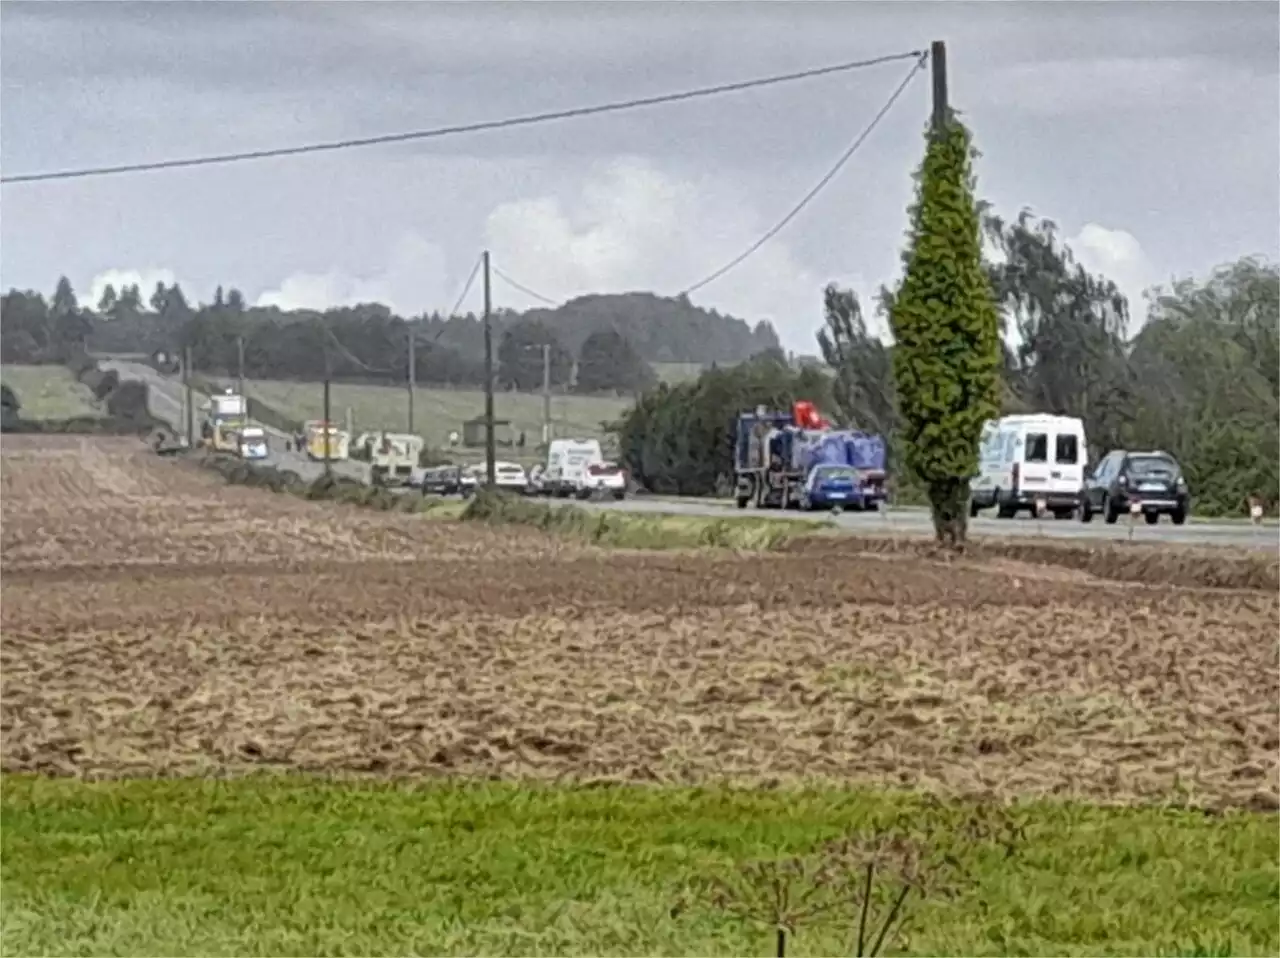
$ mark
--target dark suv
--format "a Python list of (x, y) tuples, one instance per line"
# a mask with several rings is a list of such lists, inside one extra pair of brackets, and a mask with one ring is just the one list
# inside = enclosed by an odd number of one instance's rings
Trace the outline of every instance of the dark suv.
[(1082, 521), (1089, 522), (1095, 513), (1101, 513), (1109, 524), (1115, 523), (1120, 515), (1130, 513), (1136, 505), (1148, 524), (1157, 524), (1161, 514), (1168, 514), (1176, 526), (1184, 523), (1190, 511), (1189, 490), (1177, 460), (1170, 454), (1160, 451), (1137, 452), (1115, 449), (1102, 459), (1087, 477), (1082, 491), (1080, 517)]

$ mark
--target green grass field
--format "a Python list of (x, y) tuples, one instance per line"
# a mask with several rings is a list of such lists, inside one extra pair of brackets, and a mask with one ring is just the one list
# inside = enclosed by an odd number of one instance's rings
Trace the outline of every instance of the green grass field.
[[(331, 405), (336, 419), (342, 419), (348, 406), (352, 410), (357, 433), (366, 429), (385, 429), (399, 431), (407, 429), (407, 389), (393, 387), (335, 384), (331, 390)], [(415, 429), (433, 447), (444, 447), (451, 430), (461, 433), (463, 421), (484, 415), (484, 397), (482, 391), (420, 388), (415, 391)], [(632, 404), (626, 399), (554, 395), (552, 399), (552, 422), (555, 436), (603, 437), (602, 422), (616, 419)], [(279, 381), (251, 381), (246, 388), (250, 395), (300, 421), (322, 418), (322, 384)], [(540, 443), (544, 405), (540, 394), (498, 393), (495, 402), (496, 418), (512, 420), (513, 433), (525, 432), (528, 449)]]
[(74, 378), (69, 369), (61, 365), (6, 365), (0, 366), (0, 380), (16, 392), (20, 401), (22, 418), (34, 420), (46, 420), (103, 415), (103, 411), (96, 403), (90, 390)]
[[(346, 784), (282, 778), (87, 783), (8, 776), (3, 781), (3, 952), (10, 955), (459, 954), (772, 954), (773, 931), (743, 923), (698, 900), (672, 912), (690, 882), (731, 870), (735, 862), (807, 851), (814, 843), (859, 830), (914, 801), (904, 796), (824, 792), (525, 787), (502, 784)], [(1216, 818), (1188, 812), (1042, 804), (1026, 806), (1027, 838), (1012, 861), (991, 853), (974, 861), (977, 884), (953, 901), (933, 899), (910, 911), (909, 938), (895, 950), (912, 954), (1264, 955), (1280, 950), (1275, 817), (1245, 814)], [(801, 924), (789, 954), (850, 954), (847, 933), (835, 922)]]

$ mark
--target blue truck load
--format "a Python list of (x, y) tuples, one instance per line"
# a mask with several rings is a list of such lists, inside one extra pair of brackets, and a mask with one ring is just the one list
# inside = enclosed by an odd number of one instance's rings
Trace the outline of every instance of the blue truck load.
[(886, 446), (882, 437), (853, 430), (834, 429), (818, 418), (811, 404), (799, 404), (790, 412), (759, 410), (739, 414), (734, 425), (735, 473), (735, 498), (740, 509), (754, 502), (758, 508), (853, 509), (877, 509), (885, 497)]

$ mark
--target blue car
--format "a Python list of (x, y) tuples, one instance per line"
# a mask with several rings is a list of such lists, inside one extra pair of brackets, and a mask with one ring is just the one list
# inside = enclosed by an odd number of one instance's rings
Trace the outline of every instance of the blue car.
[(850, 466), (839, 464), (825, 464), (814, 467), (807, 478), (801, 498), (801, 508), (807, 510), (824, 509), (838, 511), (845, 508), (860, 509), (878, 507), (879, 497), (865, 486), (859, 471)]

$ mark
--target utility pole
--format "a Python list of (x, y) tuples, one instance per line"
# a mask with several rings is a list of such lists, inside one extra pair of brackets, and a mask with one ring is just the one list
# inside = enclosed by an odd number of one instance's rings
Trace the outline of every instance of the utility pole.
[(324, 456), (323, 463), (325, 479), (332, 479), (332, 466), (330, 449), (331, 437), (331, 390), (330, 386), (331, 366), (327, 327), (323, 326), (322, 320), (322, 328), (324, 332), (323, 346), (324, 366), (323, 393), (322, 401), (323, 407), (323, 416), (322, 431)]
[(408, 327), (408, 383), (407, 406), (407, 432), (412, 435), (414, 431), (414, 405), (416, 382), (415, 334), (413, 324), (409, 322)]
[(194, 435), (194, 415), (193, 388), (191, 384), (191, 347), (185, 347), (183, 358), (183, 377), (185, 404), (184, 417), (188, 446), (193, 446), (195, 442)]
[(544, 446), (549, 444), (551, 440), (551, 371), (550, 360), (551, 352), (549, 344), (542, 344), (543, 373), (543, 432), (542, 441)]
[(243, 336), (237, 336), (237, 342), (238, 364), (238, 392), (241, 397), (246, 397), (245, 386), (245, 346)]
[(931, 43), (930, 61), (932, 84), (932, 125), (935, 132), (942, 130), (947, 122), (949, 109), (946, 49), (945, 41), (936, 40)]
[(490, 254), (487, 249), (482, 253), (483, 275), (483, 321), (485, 388), (485, 407), (484, 411), (485, 425), (486, 485), (491, 488), (495, 485), (495, 471), (496, 447), (494, 405), (494, 369), (492, 340)]

